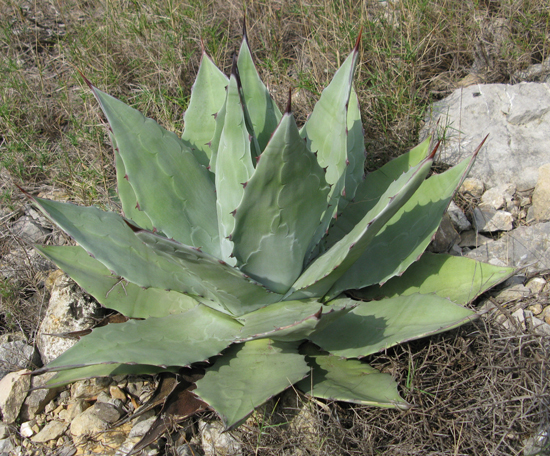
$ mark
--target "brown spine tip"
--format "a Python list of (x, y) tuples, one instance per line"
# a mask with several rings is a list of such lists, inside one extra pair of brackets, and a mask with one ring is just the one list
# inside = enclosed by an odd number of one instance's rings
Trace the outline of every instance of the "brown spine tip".
[(486, 141), (489, 135), (490, 134), (487, 134), (482, 141), (478, 146), (474, 152), (473, 155), (475, 158)]
[(81, 71), (78, 68), (76, 69), (81, 76), (92, 91), (94, 88), (94, 87), (91, 82), (87, 79)]
[(243, 41), (247, 43), (248, 44), (247, 28), (246, 23), (246, 10), (243, 14), (243, 24), (242, 31)]
[(439, 140), (430, 154), (428, 158), (433, 160), (438, 149), (442, 141), (443, 140)]
[(363, 28), (361, 27), (359, 34), (357, 38), (355, 46), (353, 51), (357, 53), (359, 49), (359, 47), (361, 40), (362, 36), (362, 32)]
[(133, 232), (138, 232), (143, 231), (142, 229), (135, 225), (129, 222), (128, 220), (124, 219), (123, 219), (124, 221)]
[(232, 62), (231, 75), (236, 76), (234, 77), (238, 78), (237, 56), (237, 55), (236, 51), (235, 53), (234, 51), (232, 57)]
[(206, 54), (206, 50), (204, 41), (202, 37), (200, 38), (201, 52), (203, 55)]
[(292, 110), (291, 108), (292, 96), (291, 88), (289, 88), (288, 93), (288, 98), (285, 114), (291, 114)]

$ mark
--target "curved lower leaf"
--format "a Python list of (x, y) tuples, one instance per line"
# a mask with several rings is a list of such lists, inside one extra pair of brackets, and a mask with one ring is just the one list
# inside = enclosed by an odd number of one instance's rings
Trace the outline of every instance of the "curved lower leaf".
[(195, 362), (203, 361), (219, 353), (232, 342), (242, 326), (232, 318), (201, 305), (184, 313), (160, 318), (150, 318), (146, 320), (130, 320), (124, 323), (95, 328), (92, 332), (45, 367), (43, 371), (55, 371), (98, 364), (131, 363), (159, 366), (186, 366)]
[(44, 387), (51, 388), (68, 384), (80, 380), (97, 377), (105, 377), (119, 375), (155, 375), (164, 372), (177, 372), (180, 368), (179, 366), (166, 368), (157, 366), (136, 364), (99, 364), (89, 366), (60, 371), (56, 373), (53, 377), (44, 384)]
[(268, 339), (261, 339), (231, 346), (213, 366), (207, 370), (205, 376), (197, 382), (197, 389), (193, 392), (214, 408), (221, 418), (228, 430), (241, 423), (254, 409), (276, 394), (281, 392), (306, 376), (309, 370), (303, 356), (298, 353), (297, 343), (274, 342)]
[(145, 289), (112, 274), (103, 264), (91, 257), (83, 248), (76, 246), (36, 246), (37, 250), (53, 262), (71, 277), (87, 292), (96, 298), (103, 306), (117, 311), (130, 318), (137, 318), (160, 317), (184, 312), (196, 306), (200, 303), (191, 297), (175, 291), (168, 291), (157, 288), (149, 288)]
[(395, 380), (388, 374), (383, 374), (369, 365), (358, 360), (341, 359), (336, 356), (329, 355), (319, 350), (310, 343), (300, 351), (306, 355), (306, 360), (311, 368), (311, 373), (309, 377), (297, 383), (296, 386), (304, 392), (312, 396), (328, 400), (335, 400), (380, 407), (405, 409), (409, 408), (409, 404), (400, 397)]
[(384, 297), (404, 296), (416, 293), (425, 294), (434, 293), (441, 297), (449, 299), (458, 304), (465, 305), (472, 301), (481, 294), (510, 277), (514, 273), (515, 269), (483, 263), (467, 258), (441, 254), (433, 254), (426, 251), (420, 259), (409, 267), (403, 275), (392, 278), (381, 287), (375, 285), (353, 293), (355, 297), (366, 300), (377, 299)]
[(390, 298), (379, 301), (362, 302), (354, 309), (324, 329), (313, 333), (309, 339), (322, 348), (334, 355), (347, 358), (360, 358), (401, 343), (442, 332), (461, 325), (475, 318), (475, 313), (446, 299), (433, 294), (424, 295), (418, 294)]

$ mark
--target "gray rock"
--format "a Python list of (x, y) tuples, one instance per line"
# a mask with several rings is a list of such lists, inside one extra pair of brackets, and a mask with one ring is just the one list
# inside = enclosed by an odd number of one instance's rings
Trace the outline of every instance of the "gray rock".
[(550, 443), (550, 426), (546, 429), (541, 429), (535, 436), (531, 437), (524, 441), (524, 450), (523, 452), (524, 456), (544, 456), (543, 451), (548, 448), (548, 444)]
[(20, 238), (24, 241), (30, 244), (40, 243), (44, 243), (49, 234), (53, 231), (42, 226), (36, 221), (35, 221), (29, 216), (23, 216), (16, 221), (11, 227), (11, 232), (16, 236)]
[(32, 268), (36, 271), (41, 272), (49, 270), (54, 268), (53, 263), (43, 257), (33, 248), (24, 248), (18, 247), (11, 251), (7, 254), (0, 258), (0, 274), (6, 278), (11, 278), (17, 280), (21, 277), (25, 277), (26, 276), (25, 272)]
[(9, 426), (6, 423), (0, 422), (0, 439), (4, 439), (8, 437), (10, 434), (9, 430)]
[(66, 422), (72, 422), (74, 418), (82, 413), (91, 406), (87, 401), (80, 399), (76, 399), (68, 404), (67, 409), (60, 411), (59, 418)]
[[(37, 415), (44, 411), (46, 405), (65, 387), (59, 387), (57, 388), (44, 388), (36, 389), (30, 392), (22, 405), (20, 413), (20, 418), (24, 420), (32, 420)], [(42, 386), (57, 373), (51, 372), (40, 375), (31, 377), (31, 388), (38, 388)]]
[(9, 372), (34, 367), (41, 361), (39, 355), (34, 348), (26, 343), (25, 336), (21, 333), (10, 333), (0, 336), (0, 379)]
[(45, 364), (49, 363), (75, 344), (76, 339), (59, 336), (65, 333), (87, 329), (91, 327), (96, 319), (101, 318), (103, 311), (100, 305), (81, 291), (76, 284), (65, 275), (57, 276), (52, 288), (48, 309), (39, 329), (37, 344)]
[(441, 223), (431, 243), (427, 249), (431, 251), (437, 253), (445, 253), (450, 251), (453, 245), (459, 241), (460, 237), (454, 227), (450, 217), (448, 214), (445, 214), (442, 219)]
[(550, 85), (543, 83), (521, 83), (514, 85), (495, 84), (477, 85), (455, 90), (448, 98), (435, 103), (430, 111), (431, 115), (421, 133), (422, 138), (426, 138), (440, 120), (438, 136), (446, 138), (440, 149), (442, 161), (449, 164), (455, 164), (470, 155), (486, 135), (490, 134), (473, 167), (470, 176), (482, 179), (490, 187), (515, 182), (519, 191), (535, 187), (538, 175), (538, 168), (543, 164), (550, 163), (550, 138), (546, 132), (550, 130)]
[(550, 220), (550, 163), (539, 167), (538, 179), (532, 197), (532, 205), (533, 217), (537, 222)]
[(462, 232), (470, 229), (471, 225), (467, 218), (461, 209), (451, 200), (447, 213), (452, 221), (453, 225), (458, 232)]
[(229, 432), (224, 432), (224, 427), (222, 423), (216, 421), (208, 422), (201, 420), (199, 423), (199, 430), (201, 437), (202, 446), (205, 456), (238, 456), (242, 455), (242, 444)]
[(474, 230), (469, 230), (461, 233), (461, 239), (459, 243), (459, 247), (472, 247), (476, 248), (490, 241), (490, 238), (482, 235)]
[(0, 440), (0, 454), (4, 454), (9, 455), (14, 454), (12, 453), (15, 449), (15, 447), (11, 440), (12, 439), (7, 438), (5, 439)]
[(23, 422), (20, 427), (20, 432), (21, 436), (27, 438), (31, 437), (34, 433), (34, 431), (32, 428), (32, 424), (34, 424), (30, 421), (26, 421), (28, 422)]
[(0, 410), (2, 414), (3, 423), (10, 424), (14, 423), (18, 416), (21, 407), (27, 395), (30, 384), (30, 375), (26, 375), (31, 371), (25, 370), (14, 372), (12, 372), (5, 376), (0, 382)]
[(31, 438), (32, 441), (38, 443), (44, 443), (48, 441), (57, 439), (62, 436), (65, 432), (68, 426), (67, 424), (60, 421), (53, 420), (46, 424), (42, 430), (37, 434)]
[(531, 294), (530, 289), (522, 285), (519, 284), (503, 290), (499, 292), (495, 295), (495, 299), (500, 303), (504, 303), (518, 300), (528, 296)]
[(481, 204), (492, 208), (496, 210), (502, 209), (506, 207), (506, 202), (502, 191), (500, 187), (495, 187), (488, 190), (482, 195), (481, 200)]
[(113, 405), (105, 403), (96, 403), (74, 418), (71, 423), (70, 428), (71, 434), (74, 436), (91, 435), (102, 431), (108, 429), (109, 424), (113, 423), (119, 419), (121, 415), (119, 411)]
[(464, 193), (477, 198), (481, 197), (485, 189), (484, 183), (479, 179), (471, 177), (467, 177), (462, 184), (459, 190), (460, 193)]
[(101, 377), (95, 378), (87, 379), (75, 382), (71, 387), (71, 395), (73, 399), (77, 399), (81, 398), (86, 399), (95, 398), (103, 392), (109, 387), (112, 382), (112, 379), (108, 377)]
[(550, 269), (550, 222), (546, 222), (531, 226), (520, 226), (510, 233), (506, 233), (499, 239), (495, 241), (491, 241), (476, 249), (469, 252), (466, 256), (481, 261), (496, 265), (520, 268), (526, 268), (528, 273), (536, 273)]
[(546, 280), (541, 277), (536, 277), (532, 279), (526, 284), (526, 287), (530, 289), (531, 293), (536, 294), (537, 294), (543, 291), (543, 290), (546, 285)]
[(491, 207), (479, 205), (481, 206), (475, 208), (473, 212), (473, 224), (477, 232), (483, 232), (510, 231), (513, 227), (513, 216), (508, 212), (500, 210), (496, 210)]

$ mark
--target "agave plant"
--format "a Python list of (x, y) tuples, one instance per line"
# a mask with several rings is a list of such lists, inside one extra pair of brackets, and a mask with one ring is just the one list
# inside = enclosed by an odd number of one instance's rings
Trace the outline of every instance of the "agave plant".
[(392, 377), (369, 366), (362, 358), (397, 344), (457, 327), (476, 316), (463, 305), (511, 274), (511, 270), (457, 257), (424, 253), (452, 197), (466, 175), (476, 155), (443, 173), (428, 177), (437, 147), (430, 147), (430, 139), (375, 172), (364, 175), (365, 148), (358, 99), (353, 82), (360, 40), (324, 90), (303, 128), (298, 128), (291, 110), (290, 96), (285, 112), (281, 112), (258, 76), (245, 35), (228, 79), (204, 52), (185, 116), (185, 129), (181, 138), (89, 83), (106, 117), (114, 150), (118, 189), (123, 214), (29, 196), (39, 209), (77, 242), (78, 246), (37, 246), (41, 253), (60, 267), (103, 305), (128, 317), (128, 322), (98, 327), (39, 372), (57, 371), (49, 386), (89, 377), (126, 373), (151, 374), (199, 364), (207, 367), (192, 393), (218, 413), (228, 430), (242, 422), (257, 406), (292, 385), (315, 397), (393, 408), (407, 408)]

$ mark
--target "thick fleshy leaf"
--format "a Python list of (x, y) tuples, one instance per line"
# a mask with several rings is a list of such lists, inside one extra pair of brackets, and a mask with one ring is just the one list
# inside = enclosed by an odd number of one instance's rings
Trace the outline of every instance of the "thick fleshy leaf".
[(98, 364), (89, 366), (65, 370), (57, 372), (53, 377), (44, 384), (44, 387), (50, 388), (65, 385), (80, 380), (97, 377), (105, 377), (119, 375), (154, 375), (169, 371), (176, 372), (181, 368), (179, 366), (166, 368), (152, 365), (132, 364)]
[(262, 338), (269, 338), (280, 341), (298, 341), (304, 339), (313, 332), (321, 318), (323, 305), (316, 301), (286, 301), (267, 306), (251, 313), (244, 315), (237, 319), (244, 325), (238, 337), (238, 341), (244, 341)]
[(262, 285), (254, 281), (237, 269), (230, 266), (218, 259), (201, 251), (165, 238), (150, 232), (140, 230), (135, 233), (139, 238), (169, 261), (180, 267), (184, 273), (196, 279), (208, 292), (207, 296), (213, 298), (222, 304), (234, 315), (242, 315), (271, 303), (280, 301), (283, 296), (269, 291)]
[(429, 172), (433, 159), (433, 154), (425, 160), (402, 175), (390, 185), (378, 202), (356, 226), (353, 230), (321, 256), (314, 261), (299, 278), (292, 287), (288, 299), (298, 299), (323, 296), (332, 286), (361, 256), (378, 233), (384, 228), (386, 224), (409, 199), (419, 187)]
[(242, 326), (231, 317), (201, 305), (181, 314), (158, 318), (152, 317), (146, 320), (130, 320), (125, 323), (108, 325), (103, 327), (96, 328), (88, 335), (45, 367), (43, 371), (55, 371), (98, 364), (121, 363), (125, 364), (132, 363), (160, 366), (185, 366), (195, 362), (203, 361), (219, 353), (232, 342)]
[(362, 288), (375, 284), (382, 284), (391, 278), (404, 272), (413, 262), (417, 260), (427, 247), (440, 224), (443, 215), (456, 190), (461, 184), (468, 172), (473, 161), (473, 157), (464, 161), (452, 168), (441, 174), (432, 176), (423, 183), (405, 205), (401, 208), (378, 234), (353, 266), (334, 285), (328, 294), (329, 297), (335, 297), (345, 290)]
[(213, 366), (207, 370), (205, 376), (197, 382), (197, 389), (193, 392), (215, 409), (220, 416), (227, 429), (231, 429), (241, 422), (257, 407), (273, 396), (281, 392), (306, 376), (309, 370), (303, 356), (298, 353), (297, 343), (274, 342), (268, 339), (259, 339), (231, 346)]
[(217, 219), (215, 210), (216, 196), (214, 185), (205, 167), (201, 166), (192, 153), (176, 135), (166, 130), (151, 119), (145, 118), (141, 113), (92, 86), (94, 94), (98, 100), (110, 124), (116, 143), (119, 155), (122, 159), (128, 180), (135, 193), (140, 210), (144, 211), (156, 229), (173, 238), (188, 245), (199, 247), (212, 254), (218, 256), (220, 251), (218, 237)]
[[(219, 148), (221, 136), (224, 129), (225, 121), (226, 107), (226, 103), (225, 101), (221, 108), (215, 116), (215, 128), (214, 133), (209, 145), (210, 149), (210, 163), (208, 169), (214, 174), (216, 169), (217, 156)], [(226, 101), (227, 99), (227, 93), (226, 95)]]
[(117, 311), (128, 317), (133, 318), (161, 317), (187, 311), (200, 303), (189, 296), (173, 291), (156, 288), (150, 288), (144, 289), (117, 276), (113, 276), (103, 264), (91, 257), (83, 248), (76, 246), (36, 246), (37, 250), (68, 274), (87, 292), (96, 298), (103, 306)]
[(149, 217), (142, 211), (138, 207), (137, 197), (132, 187), (128, 181), (123, 161), (119, 154), (115, 139), (112, 133), (109, 131), (109, 136), (111, 140), (114, 151), (117, 186), (117, 191), (122, 207), (123, 214), (139, 226), (145, 229), (153, 230), (153, 225)]
[(330, 307), (314, 300), (300, 301), (287, 301), (270, 305), (237, 318), (244, 325), (238, 337), (239, 342), (261, 338), (268, 338), (279, 341), (297, 341), (305, 339), (315, 330), (329, 325), (335, 320), (351, 310), (355, 305), (354, 301), (347, 299), (336, 300)]
[(357, 360), (342, 359), (321, 351), (311, 344), (307, 344), (300, 352), (306, 354), (306, 360), (312, 369), (309, 377), (299, 382), (295, 385), (306, 393), (315, 397), (330, 400), (335, 400), (387, 408), (396, 408), (405, 409), (409, 408), (408, 403), (401, 398), (397, 389), (397, 384), (391, 375), (382, 373), (367, 364)]
[[(286, 113), (275, 131), (260, 160), (252, 177), (244, 190), (243, 198), (235, 214), (235, 228), (231, 238), (234, 244), (234, 254), (242, 270), (275, 292), (285, 293), (301, 273), (305, 256), (314, 232), (326, 207), (326, 198), (329, 188), (325, 180), (323, 171), (318, 164), (314, 155), (309, 151), (300, 136), (292, 114)], [(299, 195), (308, 195), (302, 199)]]
[(379, 301), (361, 302), (357, 307), (324, 329), (314, 333), (309, 337), (312, 341), (323, 349), (338, 357), (353, 358), (364, 357), (400, 343), (439, 333), (459, 326), (475, 318), (476, 314), (472, 311), (434, 294), (423, 295), (419, 294), (414, 294), (407, 296), (400, 296)]
[(264, 150), (269, 140), (271, 135), (275, 130), (282, 116), (280, 111), (270, 95), (266, 87), (260, 78), (255, 67), (250, 50), (247, 39), (245, 34), (240, 48), (237, 62), (239, 74), (242, 84), (243, 97), (247, 108), (258, 143), (260, 152)]
[(394, 181), (401, 175), (424, 160), (430, 154), (430, 137), (411, 150), (388, 163), (379, 169), (366, 175), (364, 180), (360, 181), (356, 190), (353, 201), (349, 202), (343, 212), (333, 221), (326, 237), (323, 239), (321, 247), (323, 251), (327, 250), (344, 236), (350, 232), (375, 205), (391, 184)]
[(352, 87), (347, 109), (347, 156), (345, 186), (339, 201), (338, 213), (340, 214), (349, 202), (353, 201), (357, 188), (362, 182), (365, 175), (364, 167), (366, 155), (366, 151), (364, 141), (364, 132), (361, 117), (359, 102), (357, 95), (353, 87)]
[(235, 223), (234, 212), (241, 202), (244, 191), (244, 187), (254, 172), (251, 153), (251, 143), (252, 139), (246, 127), (245, 119), (238, 81), (238, 78), (234, 72), (231, 76), (227, 92), (223, 130), (221, 131), (216, 158), (215, 179), (217, 195), (217, 209), (221, 247), (221, 259), (234, 266), (236, 260), (232, 257), (233, 245), (230, 239)]
[(345, 187), (347, 163), (348, 141), (347, 129), (348, 125), (347, 118), (348, 104), (358, 53), (359, 39), (357, 45), (335, 74), (331, 82), (323, 91), (310, 116), (301, 131), (305, 137), (309, 150), (317, 154), (317, 158), (321, 167), (326, 168), (326, 181), (331, 187), (328, 197), (328, 206), (308, 250), (311, 252), (325, 234), (332, 218), (337, 212), (339, 200)]
[(198, 73), (192, 88), (189, 105), (184, 117), (185, 125), (182, 139), (190, 148), (199, 163), (206, 167), (210, 165), (211, 149), (209, 144), (213, 137), (216, 126), (215, 116), (224, 104), (226, 96), (226, 87), (229, 82), (228, 78), (219, 70), (208, 55), (203, 51)]
[[(225, 297), (195, 276), (189, 274), (180, 266), (145, 244), (138, 238), (124, 219), (117, 214), (100, 210), (94, 207), (85, 207), (37, 198), (28, 195), (42, 212), (61, 228), (75, 239), (78, 244), (115, 274), (139, 286), (147, 288), (152, 287), (175, 291), (196, 297), (203, 297), (218, 303), (214, 308), (227, 312), (223, 304)], [(210, 305), (210, 301), (204, 303)]]
[(441, 254), (434, 254), (425, 252), (420, 259), (409, 267), (402, 276), (395, 277), (391, 279), (381, 287), (375, 285), (362, 290), (354, 292), (354, 296), (366, 300), (386, 297), (403, 296), (418, 293), (424, 294), (433, 293), (459, 304), (465, 305), (472, 301), (481, 294), (510, 277), (516, 269), (483, 263), (467, 258)]

